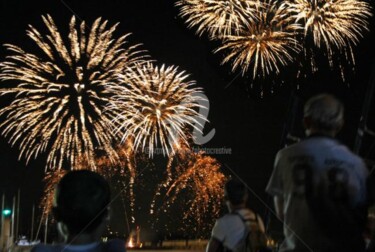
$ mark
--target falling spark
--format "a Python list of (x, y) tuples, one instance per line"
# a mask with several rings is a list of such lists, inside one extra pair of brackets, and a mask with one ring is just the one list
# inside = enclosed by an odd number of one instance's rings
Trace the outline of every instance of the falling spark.
[(300, 51), (301, 47), (295, 37), (300, 27), (296, 24), (290, 24), (285, 15), (285, 11), (274, 4), (268, 4), (266, 9), (258, 12), (259, 17), (258, 21), (246, 25), (239, 31), (238, 35), (228, 35), (223, 37), (223, 45), (214, 51), (215, 53), (224, 50), (229, 51), (222, 61), (223, 64), (232, 61), (232, 71), (234, 72), (237, 68), (241, 68), (243, 76), (251, 66), (253, 70), (253, 79), (260, 75), (264, 77), (274, 71), (278, 74), (280, 71), (280, 66), (284, 66), (293, 60), (292, 54)]
[[(165, 201), (159, 211), (169, 212), (173, 205), (182, 207), (182, 220), (187, 227), (204, 228), (211, 223), (206, 223), (208, 216), (212, 221), (218, 216), (222, 205), (222, 201), (224, 193), (224, 185), (226, 181), (226, 177), (220, 170), (220, 164), (216, 159), (207, 155), (203, 151), (196, 153), (189, 149), (181, 147), (173, 158), (178, 165), (168, 173), (167, 180), (160, 184), (152, 203), (150, 212), (155, 214), (156, 198), (165, 193)], [(191, 223), (195, 221), (197, 223)]]
[(334, 48), (343, 49), (349, 47), (353, 44), (357, 44), (362, 36), (363, 31), (368, 30), (368, 18), (372, 16), (370, 4), (365, 1), (355, 0), (288, 0), (283, 3), (284, 8), (290, 15), (293, 20), (297, 23), (302, 20), (304, 24), (304, 30), (305, 36), (310, 33), (312, 34), (315, 46), (320, 47), (323, 43), (330, 54)]
[[(95, 158), (96, 167), (97, 167), (96, 171), (108, 180), (113, 188), (114, 192), (115, 190), (120, 196), (123, 201), (124, 196), (129, 202), (130, 210), (130, 216), (134, 221), (135, 199), (134, 188), (135, 180), (137, 176), (136, 163), (134, 154), (132, 150), (131, 142), (127, 140), (124, 144), (116, 146), (115, 149), (119, 158), (115, 164), (108, 156), (104, 154), (100, 156), (98, 154)], [(87, 169), (87, 160), (79, 159), (78, 165), (78, 169)]]
[(239, 31), (241, 24), (246, 24), (248, 25), (257, 18), (256, 12), (261, 6), (260, 1), (244, 0), (181, 0), (176, 3), (176, 6), (180, 6), (180, 16), (186, 19), (189, 28), (197, 27), (197, 34), (201, 35), (206, 31), (209, 35), (213, 39), (219, 38), (224, 35), (228, 35)]
[(120, 112), (113, 120), (116, 133), (121, 132), (123, 141), (131, 141), (134, 149), (135, 153), (140, 150), (152, 157), (160, 146), (164, 155), (169, 155), (174, 152), (178, 146), (179, 141), (186, 143), (191, 131), (185, 129), (190, 127), (199, 131), (199, 120), (206, 119), (197, 112), (201, 107), (200, 102), (204, 100), (201, 89), (194, 86), (195, 82), (186, 80), (188, 76), (183, 72), (178, 72), (178, 68), (173, 66), (169, 67), (162, 66), (159, 68), (149, 63), (132, 71), (130, 71), (123, 76), (125, 85), (113, 88), (117, 94), (108, 106), (108, 110), (114, 110)]
[[(134, 192), (134, 183), (137, 173), (132, 155), (131, 147), (127, 143), (114, 148), (119, 155), (118, 162), (113, 163), (107, 155), (98, 155), (95, 157), (96, 167), (96, 172), (100, 174), (110, 183), (112, 190), (122, 197), (125, 197), (130, 203), (131, 218), (134, 218), (135, 197)], [(44, 190), (44, 194), (40, 205), (44, 212), (44, 214), (49, 214), (52, 209), (55, 188), (61, 179), (68, 171), (61, 169), (47, 172), (44, 178), (45, 185)], [(87, 161), (83, 158), (78, 158), (77, 163), (76, 170), (82, 170), (87, 169)], [(129, 185), (125, 185), (127, 181)]]
[(118, 24), (107, 28), (107, 21), (103, 21), (98, 17), (88, 32), (84, 20), (77, 29), (74, 15), (70, 22), (68, 39), (64, 40), (52, 18), (48, 15), (42, 18), (50, 34), (44, 35), (30, 25), (27, 34), (43, 53), (39, 54), (28, 53), (18, 46), (8, 44), (4, 46), (12, 53), (5, 61), (0, 64), (0, 80), (4, 81), (6, 85), (0, 89), (0, 95), (11, 95), (14, 99), (11, 104), (0, 110), (0, 115), (4, 117), (4, 121), (0, 125), (3, 135), (7, 137), (11, 145), (18, 145), (21, 151), (20, 158), (25, 157), (27, 161), (43, 152), (48, 152), (46, 169), (59, 169), (68, 164), (72, 170), (76, 166), (78, 157), (83, 157), (88, 163), (88, 168), (95, 169), (94, 157), (96, 150), (102, 150), (114, 161), (118, 156), (112, 145), (117, 137), (109, 130), (111, 119), (116, 111), (104, 111), (105, 105), (111, 101), (113, 94), (106, 88), (118, 85), (120, 81), (117, 75), (127, 69), (135, 67), (143, 62), (144, 57), (138, 49), (138, 45), (128, 46), (126, 40), (129, 34), (123, 36), (117, 39), (112, 38)]
[(48, 216), (51, 211), (52, 210), (56, 187), (62, 178), (67, 172), (66, 170), (61, 169), (59, 170), (47, 172), (43, 180), (44, 180), (45, 184), (44, 189), (44, 195), (41, 201), (40, 206), (40, 207), (43, 211), (43, 213), (44, 217)]

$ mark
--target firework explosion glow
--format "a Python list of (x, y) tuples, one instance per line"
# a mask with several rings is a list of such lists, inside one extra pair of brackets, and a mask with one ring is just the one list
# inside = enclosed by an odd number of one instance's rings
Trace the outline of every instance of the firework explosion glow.
[(372, 16), (370, 4), (364, 1), (354, 0), (287, 0), (282, 4), (285, 9), (290, 15), (293, 20), (297, 23), (302, 20), (304, 25), (304, 30), (305, 36), (311, 32), (315, 45), (320, 48), (323, 43), (330, 53), (333, 47), (340, 49), (344, 49), (352, 44), (357, 44), (362, 35), (363, 31), (368, 30), (368, 18)]
[(116, 39), (112, 37), (118, 24), (107, 28), (107, 21), (103, 21), (98, 17), (88, 32), (84, 20), (77, 29), (74, 15), (70, 22), (68, 39), (64, 40), (52, 18), (48, 15), (42, 17), (50, 34), (43, 35), (36, 29), (30, 25), (27, 34), (43, 53), (39, 55), (26, 52), (18, 46), (8, 44), (4, 46), (12, 53), (4, 62), (0, 63), (0, 79), (6, 84), (0, 90), (0, 96), (9, 95), (14, 98), (11, 104), (1, 109), (0, 114), (4, 119), (0, 126), (3, 135), (7, 137), (12, 145), (18, 145), (21, 151), (19, 157), (24, 157), (29, 161), (31, 157), (36, 157), (42, 152), (48, 152), (46, 169), (61, 169), (65, 163), (74, 168), (77, 163), (77, 157), (82, 156), (87, 160), (88, 168), (95, 169), (94, 155), (97, 148), (103, 151), (114, 161), (118, 155), (111, 144), (117, 138), (109, 129), (114, 110), (102, 111), (106, 104), (110, 101), (113, 94), (106, 89), (110, 86), (115, 86), (119, 84), (118, 74), (123, 73), (124, 69), (132, 68), (143, 61), (142, 51), (137, 50), (138, 45), (128, 46), (127, 40), (128, 34)]
[(161, 183), (156, 193), (154, 200), (151, 205), (151, 214), (158, 214), (154, 211), (156, 203), (156, 198), (164, 194), (164, 201), (158, 211), (167, 211), (172, 205), (177, 204), (182, 208), (183, 219), (182, 220), (185, 225), (197, 229), (207, 227), (207, 223), (205, 217), (209, 216), (209, 220), (214, 220), (218, 216), (222, 205), (222, 201), (224, 193), (224, 185), (227, 179), (224, 174), (219, 170), (221, 166), (216, 159), (207, 155), (203, 152), (196, 153), (186, 147), (182, 147), (174, 156), (173, 158), (177, 163), (176, 167), (168, 172), (167, 178), (165, 182)]
[(176, 6), (180, 6), (180, 16), (186, 19), (189, 28), (193, 27), (197, 27), (197, 34), (201, 35), (205, 32), (209, 33), (210, 38), (215, 39), (219, 38), (223, 35), (235, 34), (239, 31), (241, 24), (249, 24), (257, 18), (256, 12), (260, 5), (260, 1), (244, 0), (181, 0), (176, 3)]
[[(115, 149), (119, 157), (118, 162), (114, 163), (112, 161), (107, 155), (97, 156), (95, 157), (96, 167), (96, 171), (103, 176), (107, 180), (112, 182), (116, 180), (116, 182), (114, 186), (122, 188), (117, 190), (118, 191), (124, 190), (122, 193), (126, 193), (125, 191), (124, 188), (129, 189), (129, 200), (132, 211), (134, 207), (134, 202), (133, 187), (135, 178), (137, 173), (134, 166), (134, 162), (131, 156), (131, 148), (125, 144), (120, 146), (116, 146)], [(45, 174), (44, 179), (45, 185), (44, 192), (44, 196), (40, 205), (43, 210), (45, 215), (51, 212), (54, 195), (54, 191), (56, 186), (64, 175), (68, 173), (68, 171), (63, 169), (58, 170), (50, 171)], [(87, 169), (87, 160), (83, 158), (78, 158), (77, 163), (76, 170)], [(129, 182), (129, 186), (125, 186), (124, 184), (127, 179)]]
[(168, 67), (162, 66), (160, 68), (149, 63), (132, 71), (128, 71), (123, 77), (125, 85), (118, 87), (114, 87), (114, 92), (118, 93), (111, 102), (107, 109), (120, 112), (113, 120), (116, 133), (121, 132), (123, 141), (131, 141), (135, 152), (140, 151), (147, 154), (152, 157), (157, 147), (160, 146), (164, 155), (169, 155), (175, 152), (179, 145), (178, 142), (181, 140), (186, 143), (190, 134), (188, 128), (201, 130), (197, 127), (199, 120), (206, 119), (197, 112), (201, 108), (200, 101), (204, 100), (201, 89), (194, 86), (195, 82), (186, 80), (188, 76), (183, 72), (179, 72), (177, 67), (172, 66)]
[(297, 52), (301, 49), (295, 37), (300, 27), (298, 24), (290, 24), (286, 18), (284, 10), (278, 7), (274, 4), (269, 4), (267, 8), (258, 12), (259, 20), (255, 22), (243, 26), (238, 35), (231, 35), (223, 36), (223, 44), (214, 52), (224, 51), (228, 51), (222, 62), (223, 64), (232, 61), (232, 72), (241, 67), (243, 76), (252, 65), (253, 73), (253, 80), (259, 75), (264, 77), (274, 71), (280, 73), (280, 66), (284, 66), (293, 60), (292, 54)]
[[(247, 1), (225, 0), (220, 1), (202, 0), (179, 0), (176, 5), (180, 8), (180, 16), (184, 18), (189, 28), (195, 27), (200, 36), (206, 31), (211, 39), (220, 39), (223, 43), (214, 52), (226, 52), (222, 64), (231, 62), (233, 72), (240, 68), (243, 76), (251, 68), (253, 78), (269, 75), (271, 72), (280, 73), (280, 67), (286, 65), (295, 60), (302, 47), (308, 45), (301, 40), (303, 32), (306, 38), (310, 33), (314, 44), (318, 49), (325, 47), (330, 65), (333, 68), (333, 56), (335, 48), (345, 58), (354, 64), (354, 57), (352, 46), (357, 44), (363, 36), (363, 32), (369, 30), (369, 19), (372, 15), (370, 3), (358, 0), (289, 0), (281, 2), (271, 1)], [(314, 62), (314, 52), (311, 56), (311, 65), (314, 73), (317, 68)], [(341, 64), (339, 63), (343, 80), (345, 80)]]

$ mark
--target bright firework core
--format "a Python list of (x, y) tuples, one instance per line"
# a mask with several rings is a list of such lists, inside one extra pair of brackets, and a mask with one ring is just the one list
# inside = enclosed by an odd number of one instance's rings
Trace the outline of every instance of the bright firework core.
[(372, 15), (370, 6), (366, 1), (354, 0), (289, 0), (282, 3), (286, 11), (290, 14), (292, 19), (295, 22), (300, 22), (302, 19), (306, 36), (308, 32), (311, 32), (316, 46), (320, 47), (323, 43), (330, 54), (334, 46), (336, 49), (343, 49), (357, 43), (362, 36), (363, 31), (368, 30), (368, 18)]
[(181, 6), (180, 16), (185, 17), (189, 27), (197, 27), (197, 32), (200, 36), (204, 32), (208, 32), (210, 39), (216, 39), (220, 38), (224, 35), (229, 35), (237, 33), (242, 24), (248, 24), (256, 19), (256, 11), (261, 5), (259, 1), (245, 0), (181, 0), (176, 3), (177, 6)]
[(63, 39), (52, 18), (48, 15), (42, 17), (50, 34), (44, 35), (30, 25), (27, 34), (40, 49), (41, 55), (28, 53), (14, 45), (6, 44), (6, 48), (12, 53), (4, 62), (0, 63), (0, 79), (12, 87), (0, 89), (0, 95), (10, 95), (14, 100), (10, 105), (0, 110), (0, 114), (5, 118), (1, 126), (2, 134), (6, 136), (12, 145), (18, 145), (21, 150), (20, 157), (26, 157), (27, 161), (32, 157), (36, 157), (42, 152), (48, 152), (46, 169), (76, 168), (78, 157), (85, 160), (87, 168), (96, 169), (95, 154), (97, 149), (103, 150), (113, 162), (119, 158), (112, 144), (119, 139), (109, 130), (115, 111), (103, 111), (106, 104), (111, 101), (114, 94), (109, 91), (109, 87), (121, 84), (118, 76), (128, 69), (142, 63), (145, 56), (140, 56), (140, 51), (136, 51), (137, 46), (125, 47), (128, 34), (116, 39), (112, 37), (117, 25), (107, 28), (107, 22), (97, 19), (89, 30), (84, 21), (77, 27), (75, 16), (70, 20), (68, 39)]
[(195, 82), (186, 80), (188, 76), (183, 72), (179, 72), (177, 68), (173, 66), (169, 67), (161, 66), (160, 68), (149, 63), (138, 68), (134, 71), (129, 71), (122, 76), (124, 85), (119, 87), (116, 87), (111, 91), (117, 94), (107, 110), (119, 111), (119, 113), (113, 120), (113, 124), (116, 126), (115, 133), (121, 132), (123, 141), (131, 141), (135, 153), (138, 151), (147, 152), (148, 156), (153, 156), (154, 152), (154, 148), (161, 147), (164, 154), (168, 155), (175, 152), (179, 147), (179, 140), (187, 145), (187, 139), (191, 137), (192, 128), (200, 131), (199, 126), (199, 119), (206, 120), (202, 115), (198, 113), (201, 106), (200, 102), (206, 99), (199, 95), (202, 94), (202, 90), (194, 86)]
[[(265, 77), (272, 73), (279, 74), (281, 68), (292, 62), (296, 62), (300, 56), (298, 52), (310, 49), (303, 37), (311, 37), (317, 49), (325, 49), (324, 53), (328, 56), (329, 63), (332, 67), (332, 56), (335, 50), (354, 63), (354, 56), (351, 47), (358, 43), (364, 31), (368, 30), (368, 18), (372, 16), (370, 4), (361, 0), (289, 0), (283, 1), (265, 0), (261, 1), (243, 0), (180, 0), (175, 4), (180, 7), (180, 16), (184, 18), (189, 28), (196, 28), (197, 34), (201, 35), (206, 32), (210, 39), (221, 40), (222, 44), (214, 52), (226, 52), (222, 63), (231, 63), (233, 72), (239, 68), (244, 76), (247, 71), (252, 70), (252, 78)], [(311, 65), (314, 72), (317, 68), (311, 58)]]
[(237, 68), (241, 68), (243, 75), (249, 69), (253, 68), (253, 78), (255, 79), (258, 75), (264, 77), (272, 72), (280, 73), (280, 67), (286, 65), (293, 60), (293, 55), (299, 52), (301, 48), (296, 39), (295, 34), (301, 26), (289, 23), (285, 16), (286, 12), (275, 4), (269, 4), (264, 10), (257, 12), (258, 20), (247, 25), (243, 24), (241, 29), (238, 34), (223, 36), (223, 45), (218, 48), (215, 52), (226, 51), (226, 56), (221, 63), (232, 62), (232, 69), (234, 72)]

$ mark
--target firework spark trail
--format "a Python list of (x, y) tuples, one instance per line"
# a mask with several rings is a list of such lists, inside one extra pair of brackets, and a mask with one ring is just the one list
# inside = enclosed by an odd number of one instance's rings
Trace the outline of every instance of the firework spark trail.
[[(116, 146), (115, 149), (119, 157), (118, 162), (113, 163), (109, 157), (105, 155), (95, 157), (96, 168), (97, 167), (96, 171), (104, 177), (110, 182), (114, 176), (119, 176), (122, 178), (128, 178), (130, 182), (129, 187), (130, 201), (131, 205), (131, 209), (134, 210), (134, 197), (133, 188), (134, 180), (137, 174), (135, 168), (134, 160), (132, 160), (132, 150), (130, 146), (126, 144), (120, 146)], [(68, 173), (68, 171), (63, 169), (58, 170), (50, 171), (45, 174), (44, 179), (45, 184), (44, 195), (40, 205), (43, 210), (44, 208), (44, 214), (50, 213), (54, 196), (54, 191), (56, 186), (64, 175)], [(79, 157), (77, 161), (76, 170), (80, 170), (87, 169), (87, 160), (83, 157)], [(124, 181), (121, 181), (122, 185)]]
[(259, 12), (259, 20), (243, 26), (238, 35), (228, 35), (223, 37), (223, 45), (214, 51), (215, 53), (223, 50), (228, 51), (222, 62), (223, 64), (232, 61), (232, 70), (234, 71), (240, 67), (243, 75), (252, 65), (253, 69), (253, 79), (258, 75), (266, 76), (273, 71), (280, 73), (280, 66), (284, 66), (293, 60), (292, 54), (298, 52), (301, 48), (295, 37), (301, 26), (289, 23), (285, 15), (285, 11), (275, 4), (266, 4), (267, 8)]
[[(162, 206), (158, 211), (167, 210), (174, 204), (177, 203), (183, 207), (183, 221), (196, 220), (195, 226), (200, 226), (205, 223), (205, 216), (210, 216), (210, 219), (214, 219), (219, 213), (224, 192), (224, 185), (226, 181), (226, 177), (220, 170), (220, 165), (216, 159), (207, 155), (203, 152), (195, 153), (187, 148), (180, 148), (174, 157), (175, 161), (178, 160), (178, 165), (167, 176), (166, 181), (160, 184), (157, 190), (151, 205), (151, 214), (157, 214), (155, 211), (157, 197), (163, 196), (165, 191), (165, 197)], [(177, 200), (183, 198), (183, 203)], [(182, 198), (180, 194), (185, 194)]]
[(197, 213), (202, 216), (207, 213), (210, 205), (213, 207), (212, 215), (217, 216), (220, 208), (223, 192), (223, 188), (225, 177), (220, 171), (220, 166), (214, 158), (207, 156), (201, 153), (195, 155), (194, 159), (189, 161), (188, 167), (186, 170), (182, 168), (177, 172), (182, 174), (176, 178), (167, 191), (166, 195), (170, 197), (170, 203), (174, 203), (178, 197), (179, 193), (190, 186), (193, 193), (195, 194), (192, 200), (189, 202), (191, 205), (188, 212), (184, 213), (184, 219), (191, 217)]
[(67, 172), (66, 170), (61, 169), (59, 170), (47, 172), (43, 180), (44, 180), (45, 184), (44, 189), (44, 195), (40, 204), (40, 208), (43, 209), (43, 215), (46, 216), (51, 212), (53, 206), (53, 202), (55, 193), (55, 189), (57, 185), (62, 178)]
[[(135, 158), (131, 141), (126, 141), (122, 146), (118, 146), (116, 149), (119, 156), (119, 162), (114, 164), (107, 156), (103, 156), (97, 159), (98, 167), (98, 172), (110, 180), (116, 175), (120, 175), (121, 179), (117, 181), (117, 184), (121, 184), (121, 188), (120, 193), (126, 188), (125, 179), (128, 179), (129, 183), (129, 190), (128, 188), (131, 216), (132, 223), (136, 222), (135, 221), (135, 201), (134, 186), (137, 173), (136, 167)], [(107, 173), (109, 169), (111, 172)]]
[(305, 37), (309, 33), (313, 35), (314, 44), (319, 47), (324, 44), (329, 53), (332, 53), (333, 48), (344, 49), (347, 47), (351, 47), (352, 44), (356, 45), (362, 36), (363, 31), (368, 30), (368, 18), (372, 16), (370, 4), (364, 1), (358, 0), (286, 0), (282, 5), (289, 14), (292, 19), (297, 23), (303, 20)]
[(164, 65), (159, 68), (149, 63), (132, 71), (128, 71), (123, 77), (123, 83), (127, 83), (120, 87), (114, 87), (114, 92), (118, 94), (106, 109), (120, 112), (113, 120), (116, 133), (120, 132), (123, 141), (132, 141), (134, 148), (134, 152), (140, 151), (148, 153), (151, 158), (157, 147), (161, 147), (164, 155), (169, 155), (174, 153), (180, 140), (185, 143), (190, 135), (185, 129), (190, 127), (199, 130), (199, 120), (206, 119), (197, 112), (202, 106), (198, 103), (204, 99), (200, 94), (202, 93), (201, 88), (193, 87), (195, 82), (186, 80), (188, 76), (183, 72), (178, 72), (177, 66), (165, 67)]
[(61, 169), (66, 162), (73, 170), (79, 157), (85, 158), (88, 163), (88, 168), (95, 169), (94, 155), (97, 148), (104, 150), (114, 162), (117, 158), (117, 154), (112, 145), (116, 137), (109, 129), (112, 118), (116, 111), (103, 111), (105, 104), (111, 101), (113, 95), (106, 87), (120, 85), (117, 75), (123, 73), (124, 69), (132, 68), (143, 63), (145, 56), (137, 49), (139, 45), (129, 46), (126, 40), (129, 34), (123, 36), (117, 39), (112, 38), (118, 24), (107, 28), (107, 21), (102, 21), (100, 17), (94, 22), (90, 30), (86, 31), (86, 26), (84, 21), (76, 28), (75, 16), (71, 19), (69, 27), (68, 44), (63, 39), (51, 16), (41, 16), (50, 34), (43, 35), (36, 29), (30, 25), (27, 34), (31, 39), (41, 49), (42, 55), (28, 53), (17, 46), (8, 44), (4, 46), (12, 53), (5, 61), (0, 63), (0, 78), (10, 88), (4, 87), (0, 89), (0, 95), (13, 95), (14, 99), (10, 105), (0, 110), (0, 114), (5, 118), (0, 125), (2, 133), (12, 145), (18, 145), (20, 149), (20, 158), (24, 157), (29, 161), (31, 157), (36, 157), (42, 152), (48, 152), (46, 169)]
[(260, 1), (244, 0), (180, 0), (175, 5), (180, 7), (180, 16), (186, 19), (189, 28), (196, 27), (198, 35), (202, 35), (206, 31), (211, 39), (217, 39), (224, 35), (235, 34), (239, 31), (241, 24), (246, 24), (248, 25), (257, 18), (257, 10), (262, 7)]

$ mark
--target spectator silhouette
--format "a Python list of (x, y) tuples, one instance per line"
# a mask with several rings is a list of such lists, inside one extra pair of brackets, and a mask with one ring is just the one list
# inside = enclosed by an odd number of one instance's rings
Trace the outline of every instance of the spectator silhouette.
[(206, 250), (207, 252), (230, 251), (236, 251), (237, 246), (244, 237), (247, 230), (249, 230), (259, 237), (259, 239), (252, 240), (251, 246), (256, 247), (266, 245), (265, 234), (264, 236), (265, 231), (262, 219), (254, 212), (246, 207), (248, 196), (247, 190), (244, 184), (237, 180), (231, 179), (225, 184), (224, 193), (225, 202), (227, 206), (229, 213), (218, 219), (215, 224), (212, 231), (211, 237)]
[(101, 242), (101, 237), (104, 232), (109, 219), (110, 189), (106, 180), (100, 175), (94, 172), (87, 170), (79, 170), (67, 173), (61, 180), (56, 188), (53, 206), (53, 213), (56, 220), (59, 234), (63, 237), (63, 244), (46, 245), (42, 244), (38, 245), (31, 250), (34, 252), (58, 252), (62, 251), (69, 252), (73, 251), (77, 252), (80, 251), (95, 252), (108, 251), (125, 252), (125, 245), (124, 241), (118, 240), (113, 240), (105, 243)]
[(274, 198), (276, 214), (284, 223), (284, 233), (285, 239), (281, 246), (280, 251), (298, 251), (331, 252), (342, 251), (359, 252), (364, 250), (364, 243), (363, 234), (366, 215), (366, 182), (368, 171), (362, 159), (353, 153), (334, 138), (344, 124), (344, 106), (334, 97), (327, 94), (321, 94), (311, 98), (304, 106), (304, 122), (307, 138), (300, 142), (280, 150), (275, 158), (274, 169), (266, 189)]

